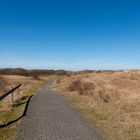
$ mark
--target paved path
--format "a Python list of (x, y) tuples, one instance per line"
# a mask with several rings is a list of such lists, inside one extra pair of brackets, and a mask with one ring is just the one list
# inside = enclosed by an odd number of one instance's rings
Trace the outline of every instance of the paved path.
[(19, 129), (17, 133), (16, 140), (103, 140), (97, 132), (92, 128), (89, 125), (78, 112), (73, 109), (64, 99), (53, 91), (52, 91), (50, 87), (49, 88), (50, 83), (45, 84), (39, 92), (39, 93), (32, 97), (31, 102), (30, 100), (29, 107), (27, 113), (27, 114), (22, 120), (20, 124)]

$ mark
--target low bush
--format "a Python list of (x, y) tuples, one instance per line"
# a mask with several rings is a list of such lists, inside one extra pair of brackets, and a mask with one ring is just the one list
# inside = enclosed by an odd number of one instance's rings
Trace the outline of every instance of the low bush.
[(91, 82), (84, 81), (80, 79), (76, 79), (72, 81), (71, 82), (68, 87), (68, 90), (71, 91), (78, 91), (80, 95), (84, 95), (83, 94), (88, 92), (88, 91), (92, 89), (93, 91), (95, 88), (95, 84)]

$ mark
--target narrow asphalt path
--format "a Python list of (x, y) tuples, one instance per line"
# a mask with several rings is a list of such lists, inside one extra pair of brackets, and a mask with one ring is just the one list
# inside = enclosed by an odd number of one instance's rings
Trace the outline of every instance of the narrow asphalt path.
[(80, 114), (76, 111), (60, 96), (53, 91), (50, 87), (51, 82), (48, 82), (48, 83), (44, 85), (40, 91), (36, 95), (32, 97), (31, 101), (30, 101), (26, 116), (21, 120), (19, 128), (17, 133), (16, 140), (103, 140), (103, 139), (84, 119)]

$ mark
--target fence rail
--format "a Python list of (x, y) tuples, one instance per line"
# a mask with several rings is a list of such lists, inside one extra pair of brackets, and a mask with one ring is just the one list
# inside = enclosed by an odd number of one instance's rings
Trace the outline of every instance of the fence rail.
[(11, 94), (12, 96), (12, 103), (13, 101), (13, 94), (15, 90), (16, 92), (17, 88), (19, 93), (19, 87), (20, 89), (21, 85), (20, 83), (19, 85), (13, 88), (9, 91), (0, 96), (0, 101), (7, 97), (7, 96)]

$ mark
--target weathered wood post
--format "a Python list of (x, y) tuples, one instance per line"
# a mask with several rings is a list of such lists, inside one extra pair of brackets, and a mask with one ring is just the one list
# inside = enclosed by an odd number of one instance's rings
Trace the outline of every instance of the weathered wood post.
[(18, 96), (20, 92), (20, 87), (18, 87)]
[[(12, 106), (14, 103), (14, 94), (13, 96), (14, 93), (12, 91), (11, 96)], [(13, 85), (12, 88), (10, 89), (13, 89)]]

